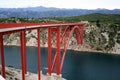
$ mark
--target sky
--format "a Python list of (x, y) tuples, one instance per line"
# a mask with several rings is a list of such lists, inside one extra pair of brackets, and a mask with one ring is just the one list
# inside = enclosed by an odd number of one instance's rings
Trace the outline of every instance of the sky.
[(40, 6), (49, 7), (64, 8), (69, 8), (67, 9), (71, 8), (70, 9), (74, 8), (79, 9), (96, 9), (100, 8), (113, 9), (120, 9), (120, 0), (0, 0), (0, 8), (16, 8), (31, 7), (36, 7)]

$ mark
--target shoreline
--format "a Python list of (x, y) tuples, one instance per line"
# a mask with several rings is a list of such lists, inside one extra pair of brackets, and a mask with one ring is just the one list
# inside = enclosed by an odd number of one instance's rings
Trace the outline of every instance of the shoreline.
[[(73, 49), (68, 47), (67, 50), (70, 50), (83, 52), (91, 52), (104, 54), (115, 54), (120, 55), (120, 53), (119, 53), (112, 51), (107, 51), (109, 52), (105, 51), (99, 51), (92, 49), (86, 49), (86, 51), (84, 47), (84, 49), (75, 49), (77, 48)], [(3, 45), (6, 46), (21, 46), (18, 44), (16, 45)], [(26, 47), (38, 47), (36, 46), (26, 45)], [(41, 48), (47, 48), (47, 46), (45, 46), (41, 45)], [(63, 49), (63, 47), (60, 48)], [(56, 47), (51, 47), (54, 48)]]
[[(12, 80), (21, 80), (22, 78), (21, 76), (22, 76), (22, 72), (21, 72), (21, 69), (17, 69), (15, 68), (14, 67), (12, 68), (12, 66), (10, 67), (8, 66), (8, 67), (5, 67), (6, 70), (6, 74), (9, 74), (10, 76), (6, 80), (11, 80), (12, 77)], [(70, 48), (67, 48), (67, 50), (79, 51), (78, 52), (80, 51), (80, 52), (91, 52), (91, 53), (96, 53), (96, 54), (109, 54), (109, 55), (120, 55), (120, 54), (117, 53), (115, 54), (115, 53), (106, 53), (101, 51), (96, 51), (96, 50), (89, 50), (89, 51), (86, 50), (86, 51), (85, 51), (85, 49), (83, 50), (82, 49), (79, 49), (79, 50), (76, 49), (70, 49)], [(37, 80), (37, 77), (38, 77), (37, 73), (31, 73), (31, 72), (28, 72), (28, 74), (27, 75), (25, 75), (27, 79), (26, 80)], [(52, 77), (51, 76), (45, 75), (44, 74), (43, 75), (41, 71), (42, 79), (41, 80), (59, 80), (58, 78), (61, 78), (57, 76), (57, 77), (54, 75)], [(4, 45), (4, 46), (17, 46), (20, 47), (20, 45)], [(47, 46), (41, 46), (41, 48), (47, 48)], [(27, 45), (27, 47), (37, 47), (37, 46), (29, 46)], [(60, 79), (60, 80), (66, 80), (64, 78)], [(61, 49), (63, 49), (62, 47)], [(52, 47), (55, 48), (55, 47)], [(18, 79), (18, 78), (20, 78)], [(1, 66), (0, 66), (1, 67)], [(13, 78), (14, 78), (14, 79)], [(17, 79), (16, 78), (17, 78)]]
[[(22, 80), (22, 70), (20, 69), (15, 69), (17, 68), (7, 66), (6, 68), (5, 66), (6, 74), (6, 80)], [(42, 70), (41, 73), (41, 80), (67, 80), (61, 77), (62, 76), (53, 75), (51, 76), (42, 74)], [(25, 79), (28, 80), (38, 80), (38, 74), (37, 73), (27, 72), (27, 74), (25, 74)], [(0, 66), (0, 73), (1, 71), (1, 64)]]

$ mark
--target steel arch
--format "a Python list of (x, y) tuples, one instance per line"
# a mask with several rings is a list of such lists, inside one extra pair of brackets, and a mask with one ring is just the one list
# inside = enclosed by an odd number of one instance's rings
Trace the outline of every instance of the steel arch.
[[(80, 28), (85, 26), (69, 26), (65, 28), (63, 33), (61, 37), (60, 44), (62, 44), (63, 42), (61, 41), (64, 41), (64, 50), (62, 57), (60, 58), (61, 60), (60, 67), (60, 71), (59, 75), (62, 71), (62, 69), (65, 57), (68, 45), (69, 45), (69, 42), (72, 36), (72, 33), (75, 32), (76, 36), (77, 39), (80, 39), (78, 40), (77, 41), (78, 44), (83, 44), (83, 38), (84, 34), (83, 36), (84, 28)], [(57, 62), (56, 62), (58, 57), (56, 56), (58, 55), (56, 51), (56, 53), (54, 57), (53, 63), (51, 69), (52, 73), (53, 72), (55, 65)], [(67, 35), (68, 32), (69, 35)]]

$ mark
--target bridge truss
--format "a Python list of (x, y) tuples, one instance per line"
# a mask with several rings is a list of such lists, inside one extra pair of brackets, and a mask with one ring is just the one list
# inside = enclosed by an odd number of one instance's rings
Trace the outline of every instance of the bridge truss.
[[(84, 28), (85, 24), (80, 22), (78, 23), (14, 23), (0, 24), (0, 51), (1, 59), (2, 71), (2, 75), (5, 79), (6, 78), (5, 69), (5, 65), (4, 48), (3, 39), (3, 35), (19, 32), (20, 34), (21, 53), (21, 57), (22, 73), (22, 80), (25, 80), (25, 74), (27, 74), (27, 69), (26, 52), (26, 31), (36, 29), (37, 31), (37, 35), (38, 39), (37, 44), (38, 42), (38, 57), (37, 55), (38, 59), (38, 80), (41, 80), (41, 72), (40, 74), (41, 68), (41, 57), (40, 52), (41, 54), (40, 49), (40, 28), (47, 28), (48, 32), (48, 75), (52, 76), (50, 75), (53, 73), (55, 73), (60, 76), (62, 72), (63, 65), (66, 53), (68, 45), (72, 35), (73, 35), (73, 32), (76, 36), (77, 44), (79, 45), (83, 44), (84, 34)], [(52, 47), (53, 42), (52, 37), (54, 33), (56, 38), (55, 40), (56, 46), (56, 52), (53, 56)], [(64, 45), (63, 50), (61, 50), (61, 45)]]

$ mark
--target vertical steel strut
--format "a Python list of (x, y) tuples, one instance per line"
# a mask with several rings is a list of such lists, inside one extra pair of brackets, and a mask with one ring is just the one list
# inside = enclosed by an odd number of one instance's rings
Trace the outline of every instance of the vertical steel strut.
[[(56, 71), (57, 75), (60, 75), (60, 62), (61, 64), (60, 59), (61, 58), (60, 55), (61, 57), (60, 50), (60, 44), (61, 46), (60, 41), (60, 27), (54, 28), (48, 27), (48, 74), (51, 75), (53, 71), (53, 68), (56, 67)], [(56, 53), (54, 57), (54, 61), (52, 58), (52, 43), (51, 38), (52, 40), (52, 34), (53, 32), (56, 33)], [(57, 58), (56, 59), (56, 57), (57, 57)]]
[(40, 50), (40, 28), (37, 29), (38, 42), (38, 80), (41, 80), (41, 72), (40, 74), (41, 68), (41, 60), (40, 53), (41, 55)]
[(2, 70), (2, 75), (5, 79), (6, 78), (5, 69), (5, 64), (4, 53), (4, 49), (3, 40), (3, 36), (1, 32), (0, 34), (0, 54), (1, 58)]
[(57, 37), (56, 41), (57, 40), (56, 50), (57, 49), (56, 51), (57, 55), (57, 62), (56, 60), (57, 68), (57, 75), (60, 75), (60, 64), (61, 64), (60, 60), (61, 56), (60, 51), (60, 44), (61, 46), (60, 41), (60, 27), (57, 27), (57, 31), (56, 29), (57, 33), (56, 39)]
[(20, 34), (21, 46), (21, 57), (22, 69), (22, 80), (25, 80), (25, 74), (27, 73), (26, 62), (26, 42), (25, 35), (25, 31), (21, 31)]
[(51, 47), (52, 49), (51, 38), (51, 27), (48, 27), (48, 74), (51, 75), (52, 71), (51, 72), (52, 64), (52, 52)]

